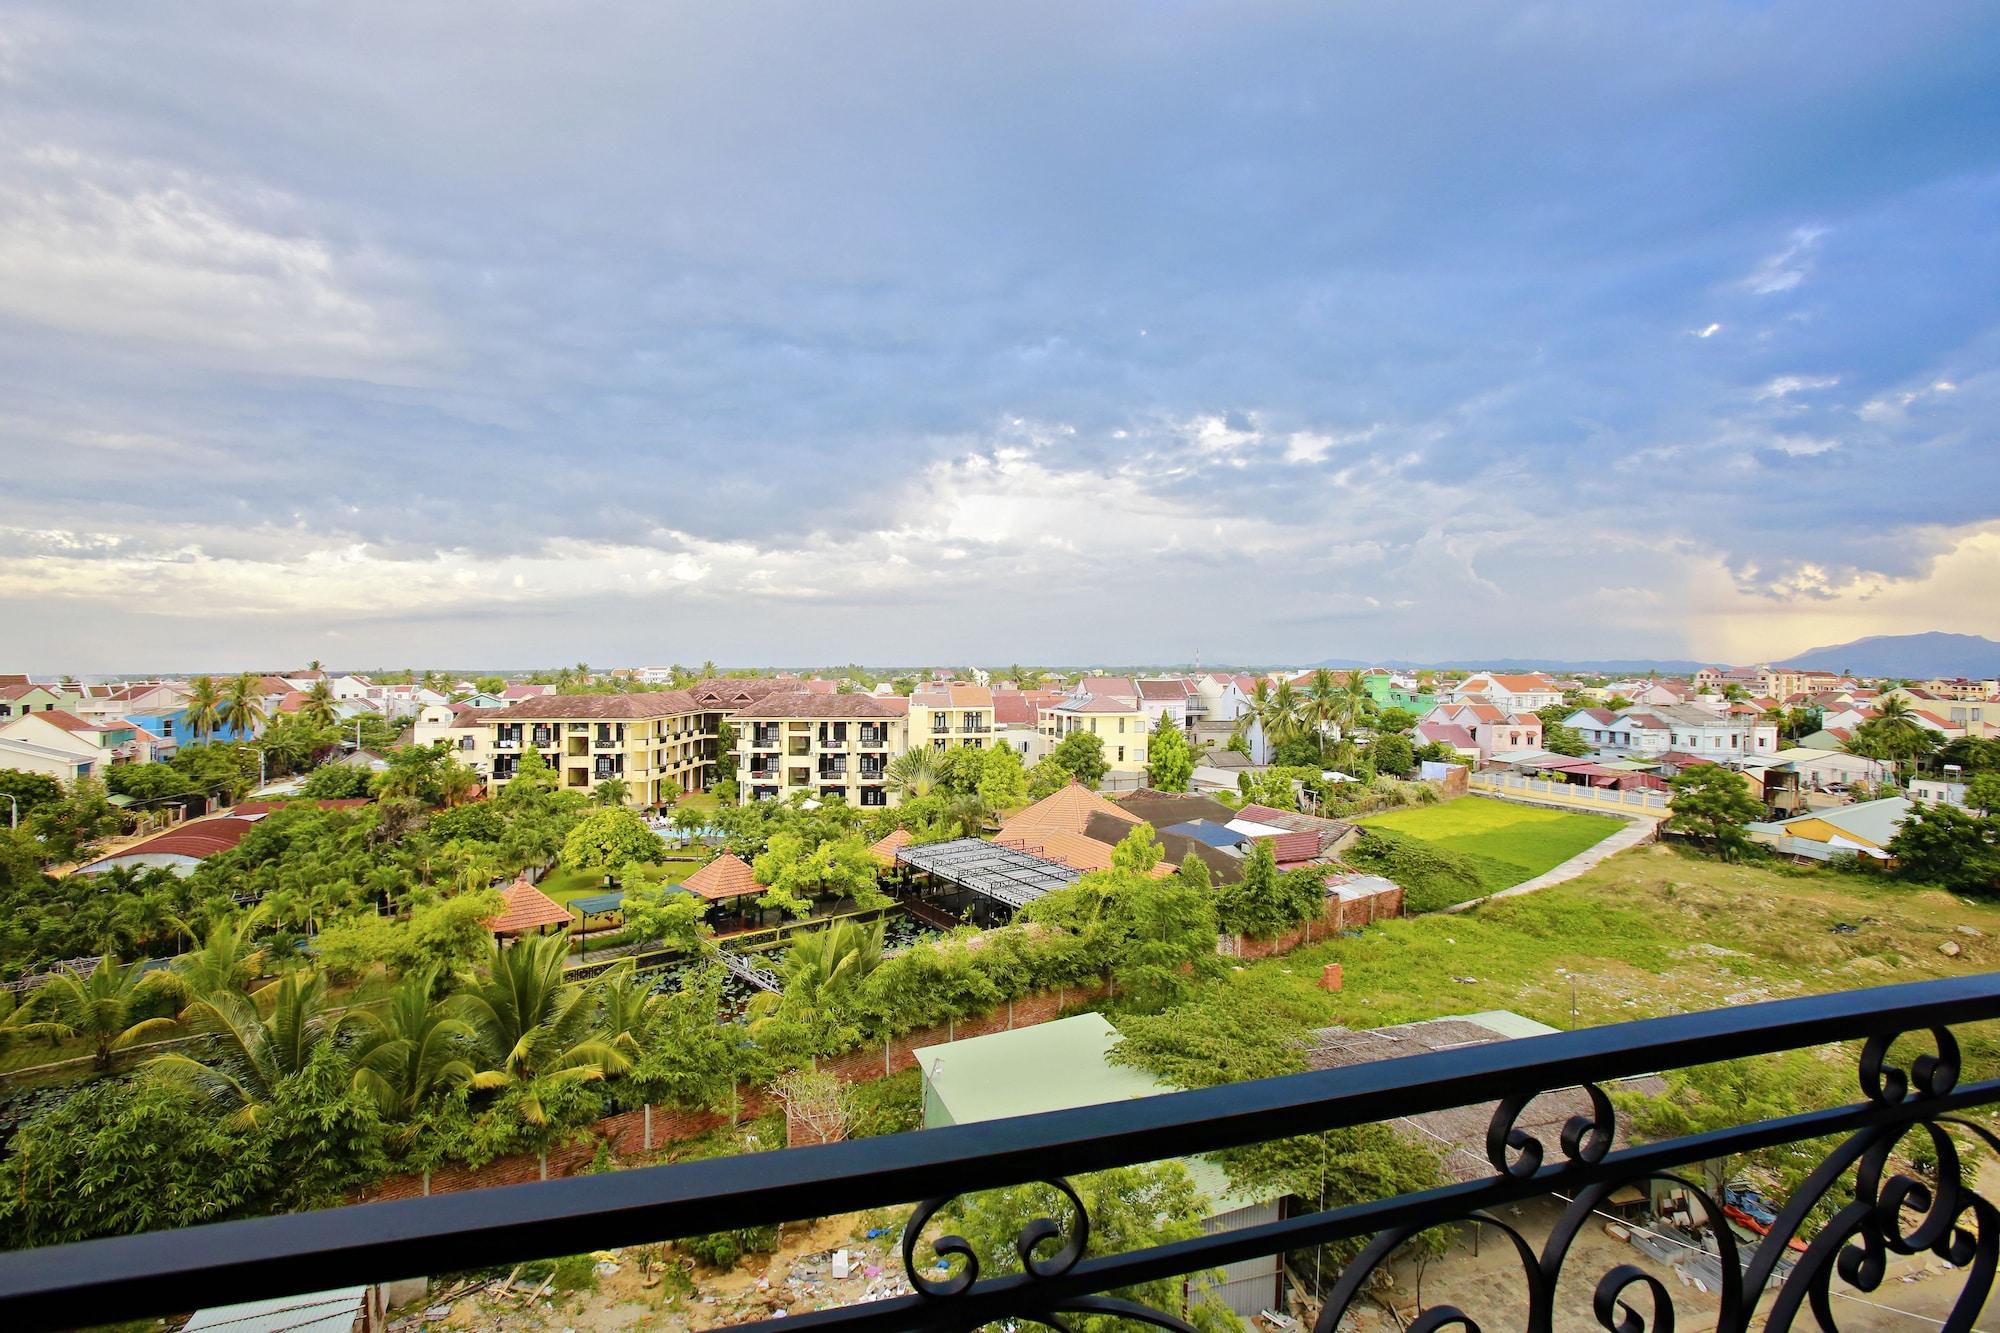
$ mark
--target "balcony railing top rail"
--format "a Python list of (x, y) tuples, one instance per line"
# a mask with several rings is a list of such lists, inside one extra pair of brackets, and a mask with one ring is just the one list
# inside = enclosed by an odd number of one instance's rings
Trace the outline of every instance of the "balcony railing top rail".
[[(1377, 1237), (1332, 1288), (1318, 1327), (1331, 1331), (1370, 1276), (1404, 1240), (1438, 1224), (1475, 1217), (1507, 1234), (1521, 1254), (1531, 1330), (1552, 1329), (1554, 1285), (1571, 1242), (1612, 1190), (1716, 1157), (1833, 1135), (1848, 1135), (1786, 1206), (1753, 1254), (1719, 1232), (1725, 1279), (1717, 1328), (1746, 1329), (1762, 1304), (1773, 1328), (1788, 1327), (1801, 1308), (1820, 1309), (1834, 1271), (1865, 1290), (1882, 1281), (1881, 1254), (1933, 1251), (1965, 1271), (1965, 1289), (1947, 1327), (1970, 1327), (2000, 1266), (2000, 1214), (1963, 1181), (1951, 1134), (1968, 1133), (2000, 1152), (2000, 1139), (1963, 1113), (2000, 1100), (2000, 1080), (1962, 1084), (1953, 1025), (2000, 1017), (2000, 974), (1985, 974), (1643, 1020), (1118, 1103), (786, 1151), (245, 1221), (0, 1255), (0, 1328), (66, 1327), (191, 1308), (226, 1291), (234, 1301), (470, 1268), (921, 1201), (904, 1236), (904, 1261), (914, 1294), (768, 1322), (769, 1328), (970, 1328), (989, 1321), (1057, 1322), (1067, 1315), (1117, 1312), (1163, 1328), (1186, 1328), (1175, 1312), (1145, 1310), (1101, 1293), (1338, 1239)], [(1491, 1177), (1118, 1254), (1086, 1258), (1088, 1219), (1032, 1223), (1021, 1238), (1028, 1271), (979, 1281), (976, 1270), (946, 1278), (916, 1254), (924, 1223), (951, 1198), (978, 1191), (1103, 1169), (1493, 1101), (1500, 1100), (1486, 1137)], [(1858, 1103), (1611, 1152), (1615, 1121), (1600, 1083), (1673, 1068), (1861, 1040)], [(1597, 1310), (1606, 1327), (1671, 1327), (1672, 1291), (1640, 1269), (1623, 1264), (1597, 1284)], [(1535, 1094), (1582, 1086), (1592, 1106), (1547, 1146), (1516, 1126)], [(1545, 1194), (1572, 1201), (1540, 1253), (1493, 1207)], [(1796, 1256), (1786, 1246), (1815, 1206), (1854, 1169), (1852, 1197)], [(1894, 1175), (1888, 1154), (1912, 1132), (1936, 1167), (1928, 1181)], [(1637, 1286), (1650, 1293), (1652, 1319), (1622, 1326), (1626, 1299)], [(1421, 1327), (1475, 1326), (1448, 1307), (1434, 1307)], [(1786, 1257), (1796, 1262), (1774, 1293), (1766, 1286)]]

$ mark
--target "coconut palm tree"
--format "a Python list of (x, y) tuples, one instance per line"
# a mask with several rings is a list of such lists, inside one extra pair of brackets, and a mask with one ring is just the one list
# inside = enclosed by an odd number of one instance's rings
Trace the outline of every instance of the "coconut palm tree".
[(701, 811), (685, 805), (675, 810), (672, 816), (672, 823), (680, 836), (680, 840), (683, 845), (690, 841), (695, 831), (703, 827), (707, 820)]
[(220, 723), (222, 698), (220, 688), (210, 675), (193, 677), (189, 684), (189, 693), (184, 713), (184, 725), (195, 737), (198, 742), (207, 742)]
[(268, 909), (261, 905), (246, 912), (214, 920), (201, 932), (176, 917), (174, 926), (198, 941), (194, 948), (175, 959), (169, 968), (188, 998), (196, 999), (226, 993), (243, 994), (261, 973), (265, 955), (264, 946), (254, 943), (254, 933), (269, 914)]
[(355, 1067), (353, 1084), (373, 1096), (385, 1119), (407, 1119), (433, 1094), (468, 1084), (476, 1071), (466, 1055), (474, 1035), (470, 1024), (452, 1013), (449, 1002), (435, 999), (438, 977), (436, 972), (406, 975), (391, 993), (388, 1002), (378, 1010), (354, 1010), (352, 1025), (360, 1034), (351, 1052)]
[(884, 926), (880, 919), (866, 924), (844, 919), (821, 929), (802, 931), (792, 936), (783, 974), (783, 989), (780, 994), (762, 993), (752, 998), (750, 1033), (755, 1035), (783, 1016), (814, 1032), (838, 1020), (837, 1016), (850, 1010), (864, 980), (882, 963)]
[(233, 731), (239, 740), (247, 740), (266, 717), (261, 702), (262, 690), (260, 677), (250, 672), (244, 672), (231, 681), (222, 702), (219, 717), (221, 723)]
[(635, 1062), (642, 1056), (645, 1037), (653, 1022), (671, 1004), (670, 997), (654, 989), (651, 981), (630, 972), (602, 983), (600, 1029), (606, 1040)]
[(100, 1071), (110, 1070), (115, 1053), (175, 1026), (174, 1019), (163, 1017), (134, 1020), (134, 1015), (142, 1003), (155, 994), (171, 993), (173, 982), (163, 973), (145, 971), (147, 959), (121, 965), (113, 955), (106, 954), (86, 977), (69, 972), (56, 973), (42, 986), (38, 1000), (54, 1035), (87, 1040), (93, 1047), (94, 1067)]
[(940, 777), (935, 752), (925, 745), (910, 749), (886, 765), (885, 774), (889, 787), (907, 801), (930, 795), (937, 787)]
[(1301, 707), (1297, 692), (1289, 680), (1282, 681), (1274, 688), (1265, 680), (1259, 679), (1253, 688), (1249, 711), (1238, 720), (1237, 735), (1245, 734), (1253, 722), (1261, 728), (1266, 745), (1274, 749), (1295, 737), (1301, 728)]
[(177, 1051), (156, 1056), (146, 1067), (163, 1075), (187, 1080), (227, 1111), (231, 1129), (253, 1129), (265, 1119), (281, 1082), (305, 1069), (318, 1044), (332, 1037), (334, 1029), (326, 1014), (326, 982), (322, 975), (291, 973), (253, 998), (225, 990), (194, 1001), (186, 1012), (199, 1030), (216, 1039), (222, 1051), (215, 1064), (205, 1064)]
[(0, 1051), (4, 1051), (16, 1038), (60, 1038), (65, 1031), (59, 1024), (41, 1020), (37, 995), (30, 994), (25, 1001), (17, 991), (0, 991)]
[(990, 806), (975, 792), (967, 792), (951, 798), (943, 815), (946, 822), (957, 826), (962, 836), (970, 838), (980, 836), (991, 813)]
[(454, 807), (467, 801), (480, 786), (478, 776), (470, 768), (455, 761), (447, 761), (437, 774), (437, 784), (441, 806), (448, 808)]
[(332, 727), (336, 722), (335, 700), (329, 683), (323, 677), (314, 681), (301, 704), (298, 715), (304, 720), (319, 728)]
[[(605, 1039), (597, 1023), (597, 987), (627, 969), (623, 966), (588, 983), (566, 982), (562, 971), (569, 937), (565, 934), (526, 937), (507, 947), (495, 942), (487, 963), (455, 997), (456, 1014), (470, 1025), (478, 1069), (470, 1083), (477, 1089), (494, 1089), (551, 1079), (589, 1081), (626, 1070), (631, 1057)], [(539, 1124), (537, 1106), (523, 1106), (524, 1118)]]
[(1325, 761), (1327, 729), (1339, 723), (1342, 709), (1342, 687), (1328, 668), (1321, 667), (1314, 671), (1302, 703), (1302, 714), (1309, 728), (1317, 739), (1322, 765)]
[(631, 789), (629, 784), (622, 778), (614, 776), (600, 779), (590, 794), (591, 803), (604, 806), (620, 806), (627, 802)]

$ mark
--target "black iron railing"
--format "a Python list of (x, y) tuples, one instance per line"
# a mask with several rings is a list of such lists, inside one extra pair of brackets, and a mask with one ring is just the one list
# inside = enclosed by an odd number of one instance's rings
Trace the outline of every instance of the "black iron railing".
[[(2000, 1215), (1962, 1179), (1958, 1135), (2000, 1152), (1978, 1109), (2000, 1101), (2000, 1080), (1963, 1082), (1954, 1026), (2000, 1017), (2000, 973), (1712, 1011), (1502, 1042), (1251, 1083), (860, 1141), (210, 1226), (0, 1255), (0, 1328), (66, 1327), (349, 1284), (491, 1266), (534, 1258), (922, 1201), (913, 1209), (903, 1248), (913, 1294), (768, 1322), (768, 1328), (956, 1329), (1015, 1319), (1061, 1326), (1066, 1316), (1114, 1312), (1164, 1328), (1184, 1328), (1177, 1311), (1139, 1309), (1104, 1292), (1338, 1240), (1376, 1237), (1331, 1287), (1317, 1327), (1331, 1331), (1373, 1273), (1404, 1241), (1431, 1227), (1474, 1219), (1503, 1233), (1520, 1255), (1529, 1329), (1554, 1328), (1554, 1291), (1572, 1242), (1603, 1201), (1624, 1185), (1668, 1178), (1717, 1218), (1723, 1209), (1687, 1167), (1719, 1157), (1838, 1135), (1841, 1142), (1779, 1214), (1766, 1239), (1749, 1252), (1719, 1228), (1720, 1329), (1789, 1328), (1802, 1310), (1831, 1327), (1834, 1276), (1863, 1291), (1882, 1283), (1887, 1255), (1932, 1252), (1957, 1266), (1965, 1284), (1945, 1328), (1970, 1328), (2000, 1265)], [(1020, 1237), (1027, 1272), (982, 1280), (974, 1266), (943, 1279), (920, 1244), (925, 1222), (956, 1196), (1030, 1181), (1061, 1183), (1064, 1176), (1498, 1100), (1485, 1140), (1490, 1177), (1119, 1254), (1091, 1256), (1082, 1205), (1066, 1226), (1038, 1219)], [(1614, 1115), (1600, 1084), (1649, 1072), (1859, 1040), (1858, 1100), (1851, 1105), (1612, 1151)], [(1596, 1282), (1595, 1310), (1606, 1329), (1672, 1329), (1675, 1291), (1635, 1265), (1617, 1265)], [(1536, 1094), (1580, 1087), (1592, 1107), (1545, 1144), (1518, 1126)], [(1540, 1247), (1523, 1237), (1500, 1206), (1541, 1195), (1570, 1201)], [(1823, 1199), (1837, 1205), (1800, 1255), (1786, 1247)], [(1443, 1305), (1425, 1312), (1414, 1328), (1478, 1327)], [(1930, 1163), (1923, 1179), (1895, 1171), (1903, 1154)]]

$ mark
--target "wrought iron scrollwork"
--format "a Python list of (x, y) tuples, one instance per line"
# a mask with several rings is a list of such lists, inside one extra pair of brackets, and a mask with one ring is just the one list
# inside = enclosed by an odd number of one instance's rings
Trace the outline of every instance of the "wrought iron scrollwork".
[[(1520, 1179), (1531, 1178), (1542, 1168), (1546, 1154), (1543, 1143), (1517, 1126), (1521, 1115), (1540, 1093), (1509, 1097), (1499, 1103), (1489, 1123), (1486, 1144), (1487, 1158), (1499, 1172)], [(1573, 1164), (1597, 1164), (1607, 1155), (1615, 1136), (1615, 1117), (1608, 1096), (1594, 1083), (1580, 1085), (1590, 1100), (1590, 1114), (1573, 1116), (1565, 1123), (1559, 1142), (1565, 1157)]]

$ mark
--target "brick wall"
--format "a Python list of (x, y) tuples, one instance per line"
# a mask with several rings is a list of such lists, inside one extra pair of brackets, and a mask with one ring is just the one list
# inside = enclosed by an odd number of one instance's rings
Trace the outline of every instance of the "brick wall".
[(1355, 929), (1378, 920), (1393, 919), (1403, 912), (1403, 890), (1398, 886), (1361, 899), (1350, 901), (1331, 895), (1325, 901), (1321, 917), (1270, 940), (1258, 940), (1240, 936), (1225, 937), (1218, 945), (1218, 953), (1244, 961), (1254, 961), (1286, 954), (1306, 943), (1323, 940), (1343, 929)]
[[(952, 1040), (1045, 1023), (1060, 1017), (1064, 1008), (1102, 997), (1104, 986), (1038, 992), (997, 1008), (993, 1013), (916, 1031), (890, 1041), (886, 1047), (866, 1047), (820, 1061), (820, 1066), (849, 1084), (865, 1082), (916, 1066), (915, 1050)], [(632, 1110), (602, 1119), (587, 1127), (583, 1141), (552, 1148), (547, 1155), (549, 1179), (583, 1173), (594, 1160), (599, 1143), (608, 1144), (615, 1158), (639, 1157), (645, 1153), (644, 1111)], [(428, 1186), (430, 1194), (532, 1182), (541, 1178), (541, 1161), (534, 1153), (496, 1159), (479, 1167), (455, 1164), (430, 1172)], [(728, 1114), (660, 1106), (653, 1107), (652, 1144), (654, 1149), (704, 1134), (731, 1122)], [(386, 1178), (356, 1195), (356, 1203), (417, 1197), (425, 1193), (425, 1177), (417, 1173)], [(768, 1099), (759, 1089), (739, 1088), (740, 1119), (752, 1119), (768, 1110)]]

